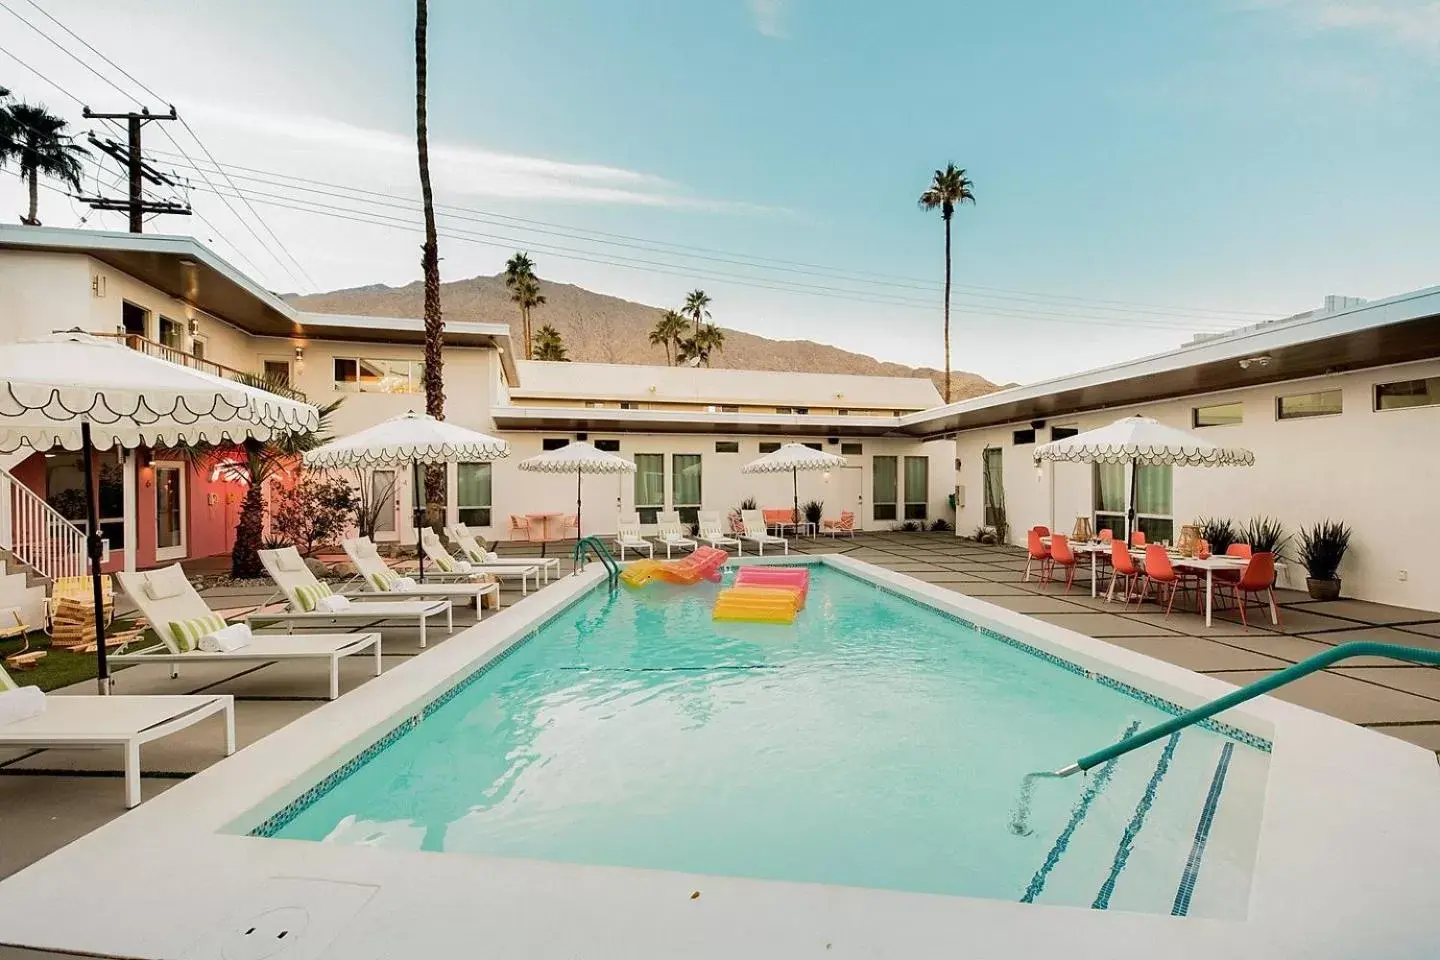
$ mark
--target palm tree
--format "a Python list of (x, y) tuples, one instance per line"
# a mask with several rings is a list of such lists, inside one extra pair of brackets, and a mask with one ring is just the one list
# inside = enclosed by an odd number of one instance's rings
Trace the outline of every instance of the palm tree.
[(38, 195), (39, 177), (44, 176), (58, 180), (73, 190), (79, 191), (82, 173), (80, 158), (88, 155), (88, 151), (72, 141), (65, 121), (48, 113), (44, 107), (17, 102), (0, 112), (0, 167), (13, 158), (18, 163), (22, 180), (28, 184), (29, 200), (28, 215), (21, 219), (22, 224), (38, 227)]
[(526, 358), (533, 359), (534, 349), (531, 332), (532, 325), (531, 312), (535, 307), (543, 305), (547, 302), (546, 298), (540, 291), (538, 278), (531, 275), (521, 278), (512, 294), (512, 298), (521, 308), (524, 319)]
[(967, 178), (965, 169), (957, 169), (952, 162), (943, 170), (936, 170), (931, 184), (918, 200), (921, 209), (928, 211), (940, 208), (945, 231), (944, 331), (944, 367), (945, 371), (944, 388), (945, 402), (949, 402), (951, 397), (950, 326), (951, 256), (951, 223), (956, 206), (968, 202), (974, 205), (973, 183)]
[(705, 323), (695, 333), (681, 342), (680, 346), (681, 362), (693, 360), (704, 366), (709, 367), (712, 352), (717, 352), (723, 349), (725, 334), (723, 330), (713, 323)]
[[(424, 300), (425, 338), (423, 379), (426, 398), (426, 413), (437, 419), (444, 419), (443, 338), (444, 324), (441, 306), (438, 243), (429, 166), (427, 114), (427, 54), (428, 0), (416, 0), (415, 54), (416, 76), (416, 126), (418, 166), (421, 185), (425, 238), (422, 248), (422, 268), (424, 279)], [(429, 524), (436, 526), (443, 522), (446, 499), (446, 473), (444, 465), (436, 464), (427, 469), (425, 486)]]
[(517, 252), (506, 263), (504, 275), (506, 287), (511, 290), (511, 300), (519, 305), (522, 324), (522, 335), (526, 359), (531, 359), (531, 332), (529, 312), (524, 303), (525, 298), (523, 294), (524, 289), (534, 277), (534, 265), (527, 253)]
[(569, 358), (560, 333), (551, 324), (545, 324), (539, 328), (536, 334), (536, 347), (534, 360), (568, 362)]
[(665, 349), (668, 365), (674, 365), (678, 360), (678, 353), (682, 337), (686, 332), (688, 325), (687, 318), (675, 310), (665, 310), (648, 336), (651, 345), (661, 345)]
[(712, 302), (710, 297), (702, 290), (696, 289), (688, 294), (684, 306), (680, 312), (689, 318), (696, 332), (699, 332), (705, 320), (710, 318), (709, 306)]

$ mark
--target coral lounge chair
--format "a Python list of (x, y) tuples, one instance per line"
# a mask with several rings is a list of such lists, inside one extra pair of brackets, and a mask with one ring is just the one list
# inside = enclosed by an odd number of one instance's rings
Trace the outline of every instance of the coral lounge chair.
[(681, 548), (693, 551), (698, 547), (697, 541), (686, 536), (684, 527), (677, 512), (659, 514), (659, 519), (657, 540), (666, 547), (666, 558), (670, 559), (672, 555), (672, 548)]
[(725, 533), (719, 511), (698, 513), (699, 538), (712, 547), (735, 546), (738, 556), (743, 554), (742, 542), (738, 539)]
[(498, 602), (499, 584), (493, 582), (481, 583), (477, 582), (413, 583), (407, 587), (403, 583), (406, 579), (391, 569), (378, 554), (374, 544), (366, 538), (342, 540), (342, 547), (359, 575), (367, 591), (377, 594), (386, 594), (399, 599), (437, 598), (474, 602), (477, 612), (477, 620), (481, 616), (482, 598), (487, 595), (494, 595)]
[[(111, 746), (121, 747), (124, 752), (124, 773), (127, 809), (141, 802), (140, 746), (179, 731), (220, 713), (224, 719), (226, 757), (235, 752), (234, 702), (232, 695), (210, 694), (205, 695), (157, 695), (103, 696), (65, 695), (44, 697), (44, 708), (37, 714), (0, 724), (0, 748), (53, 749)], [(0, 692), (17, 689), (16, 684), (0, 665)]]
[(795, 526), (795, 516), (792, 508), (783, 509), (765, 509), (761, 511), (766, 530), (775, 529), (782, 535), (786, 528)]
[(653, 545), (641, 536), (640, 523), (633, 513), (629, 519), (621, 521), (617, 524), (618, 529), (615, 539), (615, 544), (620, 553), (619, 559), (623, 562), (627, 549), (638, 553), (642, 551), (649, 557), (653, 557)]
[(828, 533), (833, 538), (841, 534), (846, 535), (853, 539), (855, 531), (855, 516), (853, 512), (846, 511), (841, 513), (838, 519), (824, 519), (821, 524), (822, 532)]
[(320, 583), (310, 571), (293, 546), (276, 550), (260, 550), (258, 555), (267, 572), (288, 601), (289, 609), (282, 612), (258, 611), (248, 617), (251, 622), (260, 621), (285, 623), (292, 630), (294, 623), (337, 625), (348, 623), (374, 623), (384, 621), (414, 621), (419, 631), (419, 646), (425, 648), (428, 619), (444, 614), (447, 621), (447, 630), (453, 633), (453, 607), (449, 600), (393, 600), (381, 595), (349, 596), (349, 609), (334, 611), (316, 609), (318, 600), (333, 593), (328, 585)]
[(766, 519), (759, 510), (741, 510), (744, 531), (740, 536), (742, 540), (749, 540), (756, 544), (759, 555), (763, 556), (765, 546), (778, 544), (784, 546), (784, 551), (788, 556), (788, 540), (781, 537), (771, 535), (768, 531)]
[(543, 580), (547, 583), (552, 571), (558, 576), (560, 569), (560, 562), (558, 558), (546, 557), (503, 557), (493, 551), (489, 551), (481, 542), (480, 537), (463, 523), (456, 523), (447, 527), (445, 532), (459, 547), (464, 559), (472, 563), (485, 563), (494, 566), (539, 566)]
[(427, 576), (437, 573), (441, 579), (467, 579), (477, 574), (488, 574), (498, 578), (517, 577), (522, 581), (522, 596), (528, 594), (528, 580), (533, 579), (538, 589), (540, 582), (541, 565), (537, 562), (525, 564), (474, 562), (453, 557), (433, 530), (423, 529), (421, 536), (421, 545), (426, 557), (434, 564), (433, 569), (426, 571)]
[(142, 573), (116, 573), (121, 590), (134, 602), (160, 639), (158, 644), (126, 653), (129, 643), (107, 657), (112, 664), (167, 663), (171, 668), (171, 678), (178, 677), (180, 664), (207, 664), (231, 662), (265, 663), (286, 660), (316, 660), (329, 664), (329, 699), (339, 697), (339, 659), (372, 649), (375, 675), (382, 673), (381, 634), (374, 632), (343, 634), (254, 634), (247, 645), (227, 652), (202, 651), (193, 642), (193, 634), (182, 635), (181, 626), (209, 620), (210, 627), (225, 625), (198, 594), (178, 565)]

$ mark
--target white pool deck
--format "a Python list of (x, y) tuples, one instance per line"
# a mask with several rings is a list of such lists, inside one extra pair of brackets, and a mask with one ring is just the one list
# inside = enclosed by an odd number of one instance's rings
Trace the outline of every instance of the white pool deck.
[[(0, 944), (108, 956), (171, 958), (273, 957), (277, 960), (482, 957), (550, 958), (891, 957), (1199, 957), (1415, 958), (1440, 955), (1440, 769), (1432, 752), (1267, 696), (1228, 712), (1220, 719), (1274, 741), (1246, 920), (1222, 921), (669, 872), (254, 838), (236, 833), (304, 789), (604, 576), (595, 565), (307, 715), (0, 883)], [(844, 568), (1183, 705), (1197, 705), (1234, 688), (1227, 683), (844, 556), (807, 559)]]

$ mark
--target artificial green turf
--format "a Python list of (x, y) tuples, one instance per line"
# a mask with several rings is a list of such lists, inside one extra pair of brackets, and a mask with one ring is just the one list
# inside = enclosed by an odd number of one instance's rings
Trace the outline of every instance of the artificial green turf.
[[(95, 679), (98, 673), (96, 653), (81, 654), (50, 648), (50, 637), (38, 630), (23, 638), (0, 640), (0, 659), (24, 648), (28, 638), (30, 650), (42, 649), (50, 651), (32, 670), (20, 670), (6, 667), (7, 672), (18, 685), (38, 685), (42, 690), (49, 691), (82, 681)], [(106, 630), (128, 628), (129, 624), (123, 621), (117, 621)], [(146, 638), (141, 638), (130, 646), (136, 648), (150, 645)], [(116, 665), (111, 667), (112, 674), (126, 667)]]

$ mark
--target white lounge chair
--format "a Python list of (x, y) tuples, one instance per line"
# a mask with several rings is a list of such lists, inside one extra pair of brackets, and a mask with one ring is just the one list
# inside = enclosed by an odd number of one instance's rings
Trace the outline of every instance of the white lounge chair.
[(631, 518), (619, 521), (614, 542), (620, 554), (619, 559), (624, 562), (626, 549), (639, 553), (643, 551), (647, 557), (653, 557), (653, 545), (641, 535), (641, 527), (637, 516), (632, 513)]
[[(203, 695), (128, 695), (124, 696), (46, 695), (44, 711), (33, 716), (0, 724), (0, 748), (46, 749), (120, 747), (124, 750), (124, 774), (127, 809), (141, 802), (140, 746), (179, 731), (217, 714), (224, 714), (225, 756), (235, 752), (234, 701), (231, 695), (207, 694)], [(0, 665), (0, 692), (17, 686)]]
[(665, 546), (667, 559), (671, 558), (673, 548), (681, 548), (693, 550), (698, 546), (697, 541), (686, 536), (685, 528), (677, 512), (659, 514), (656, 540)]
[(720, 548), (726, 546), (734, 546), (738, 556), (743, 556), (743, 546), (740, 540), (726, 532), (720, 513), (716, 511), (710, 512), (700, 512), (697, 517), (699, 529), (699, 539), (713, 547)]
[(538, 589), (540, 581), (540, 564), (493, 564), (488, 562), (476, 563), (455, 558), (446, 548), (434, 530), (424, 529), (421, 535), (421, 546), (434, 568), (427, 569), (426, 576), (436, 573), (443, 577), (462, 578), (481, 573), (489, 574), (499, 578), (519, 577), (522, 584), (522, 596), (528, 594), (528, 580), (533, 579)]
[(739, 535), (742, 540), (749, 540), (756, 544), (759, 555), (763, 556), (765, 544), (773, 545), (778, 544), (784, 546), (784, 551), (788, 556), (788, 540), (769, 533), (761, 510), (741, 510), (744, 532)]
[(259, 621), (283, 623), (292, 631), (294, 623), (335, 625), (415, 620), (419, 630), (419, 647), (427, 646), (427, 619), (444, 614), (447, 621), (447, 630), (453, 634), (453, 606), (449, 600), (391, 600), (382, 595), (347, 595), (352, 602), (347, 610), (321, 611), (315, 609), (316, 599), (332, 592), (328, 586), (319, 582), (310, 571), (293, 546), (276, 550), (259, 550), (258, 555), (267, 572), (286, 598), (290, 608), (280, 612), (258, 611), (247, 618), (251, 622)]
[(210, 617), (218, 618), (196, 591), (178, 565), (149, 572), (115, 574), (120, 587), (150, 623), (160, 640), (157, 644), (128, 652), (129, 643), (107, 657), (111, 664), (165, 663), (170, 665), (172, 679), (178, 677), (181, 664), (209, 664), (223, 662), (272, 662), (284, 660), (320, 660), (329, 664), (329, 699), (339, 697), (339, 660), (368, 649), (373, 649), (375, 676), (382, 672), (382, 636), (376, 632), (345, 634), (254, 634), (246, 646), (227, 652), (204, 651), (188, 643), (182, 647), (174, 626)]
[(342, 540), (342, 547), (357, 572), (365, 590), (370, 593), (386, 595), (394, 599), (410, 599), (435, 598), (475, 602), (477, 620), (481, 618), (483, 605), (482, 598), (487, 595), (496, 595), (498, 605), (499, 584), (492, 582), (426, 582), (403, 586), (404, 578), (389, 567), (379, 555), (373, 543), (368, 538)]
[(552, 557), (504, 557), (493, 551), (486, 550), (479, 537), (463, 523), (457, 523), (446, 527), (445, 533), (460, 547), (461, 558), (473, 563), (483, 563), (495, 566), (539, 566), (544, 582), (548, 583), (552, 570), (558, 577), (560, 570), (560, 559)]

